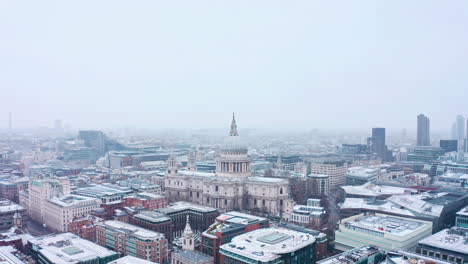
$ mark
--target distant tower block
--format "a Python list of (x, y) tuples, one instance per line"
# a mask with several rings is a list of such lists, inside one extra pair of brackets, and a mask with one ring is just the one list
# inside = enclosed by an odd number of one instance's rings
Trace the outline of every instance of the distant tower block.
[(13, 113), (9, 112), (9, 124), (8, 129), (9, 127), (9, 132), (13, 131), (12, 130), (12, 114)]

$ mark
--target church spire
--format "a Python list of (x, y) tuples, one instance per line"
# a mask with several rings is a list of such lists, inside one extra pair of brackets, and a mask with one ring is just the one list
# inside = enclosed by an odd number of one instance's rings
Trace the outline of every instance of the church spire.
[(238, 136), (237, 127), (236, 121), (235, 119), (235, 115), (233, 112), (233, 116), (231, 126), (230, 136)]
[(182, 248), (184, 250), (195, 250), (195, 235), (192, 230), (190, 226), (189, 217), (188, 213), (187, 215), (186, 225), (182, 236), (183, 243)]

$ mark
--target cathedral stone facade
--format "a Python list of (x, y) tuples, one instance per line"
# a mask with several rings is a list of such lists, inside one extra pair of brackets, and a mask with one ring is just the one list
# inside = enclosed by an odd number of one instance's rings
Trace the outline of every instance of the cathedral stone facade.
[(166, 192), (169, 202), (182, 201), (187, 201), (224, 210), (245, 210), (256, 211), (276, 215), (289, 214), (294, 204), (293, 200), (290, 197), (289, 183), (287, 179), (261, 177), (251, 177), (250, 161), (247, 151), (247, 147), (237, 133), (237, 125), (233, 115), (230, 134), (224, 141), (217, 155), (216, 164), (216, 173), (206, 173), (194, 171), (192, 167), (188, 170), (179, 170), (178, 162), (174, 156), (170, 157), (167, 163), (167, 170), (165, 184)]

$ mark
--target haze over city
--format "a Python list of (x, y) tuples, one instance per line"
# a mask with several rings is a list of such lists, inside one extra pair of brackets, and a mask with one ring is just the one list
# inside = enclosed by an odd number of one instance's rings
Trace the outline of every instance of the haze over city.
[(0, 264), (409, 264), (468, 264), (468, 1), (399, 0), (385, 1), (246, 1), (131, 1), (111, 0), (89, 1), (0, 1)]
[(371, 127), (380, 126), (399, 131), (404, 128), (415, 132), (415, 118), (420, 112), (431, 117), (431, 129), (448, 134), (456, 114), (465, 114), (468, 94), (468, 39), (466, 34), (468, 3), (464, 1), (397, 1), (385, 2), (367, 1), (355, 2), (299, 1), (292, 3), (276, 1), (242, 1), (230, 2), (208, 1), (144, 1), (132, 4), (122, 1), (37, 1), (33, 2), (1, 1), (0, 6), (0, 85), (2, 101), (0, 105), (0, 128), (8, 128), (8, 113), (12, 112), (14, 128), (52, 126), (55, 119), (60, 119), (75, 129), (128, 127), (158, 129), (188, 129), (225, 128), (232, 111), (237, 113), (244, 128), (282, 129), (295, 130), (324, 129), (368, 131)]

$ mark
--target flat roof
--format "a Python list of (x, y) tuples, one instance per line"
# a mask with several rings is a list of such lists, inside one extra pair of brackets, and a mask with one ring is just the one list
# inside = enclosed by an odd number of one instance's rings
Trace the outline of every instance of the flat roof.
[(258, 223), (262, 221), (267, 221), (266, 218), (256, 216), (235, 211), (224, 213), (220, 215), (216, 218), (216, 222), (209, 227), (203, 234), (213, 235), (218, 232), (228, 232), (235, 229), (243, 228), (247, 225)]
[(0, 246), (0, 264), (22, 264), (26, 263), (22, 261), (19, 257), (20, 254), (17, 249), (11, 246)]
[(116, 252), (105, 248), (92, 242), (81, 238), (71, 233), (61, 233), (59, 234), (54, 234), (45, 236), (30, 240), (30, 242), (40, 248), (39, 252), (52, 262), (57, 264), (68, 263), (77, 263), (81, 261), (91, 260), (97, 258), (102, 258), (118, 254)]
[(364, 246), (356, 248), (355, 248), (337, 255), (321, 260), (320, 260), (315, 263), (320, 264), (343, 264), (356, 263), (367, 258), (380, 252), (381, 252), (377, 247), (371, 246)]
[(217, 211), (217, 209), (212, 207), (204, 206), (188, 202), (181, 201), (170, 204), (167, 208), (162, 208), (158, 209), (159, 212), (168, 213), (176, 212), (178, 211), (191, 210), (201, 212), (213, 212)]
[(445, 229), (441, 231), (419, 241), (419, 244), (424, 245), (433, 246), (431, 247), (441, 248), (449, 251), (460, 252), (458, 253), (468, 254), (468, 244), (464, 241), (468, 239), (468, 229), (459, 227), (453, 227), (450, 229)]
[(81, 187), (74, 190), (74, 193), (81, 195), (94, 197), (98, 197), (98, 198), (107, 196), (128, 194), (133, 192), (129, 187), (125, 187), (114, 185), (116, 186), (102, 185), (88, 185), (90, 186)]
[(139, 213), (134, 215), (135, 218), (145, 220), (151, 222), (161, 222), (170, 221), (171, 219), (164, 214), (159, 212), (151, 211), (142, 211)]
[(19, 211), (24, 211), (25, 209), (25, 208), (9, 200), (5, 199), (1, 199), (0, 202), (0, 213), (14, 212)]
[(75, 195), (69, 194), (71, 195), (67, 195), (59, 197), (54, 197), (48, 200), (50, 202), (62, 207), (70, 207), (78, 205), (84, 202), (95, 202), (97, 205), (101, 201), (97, 198), (88, 197), (79, 195)]
[(172, 253), (180, 258), (182, 258), (185, 260), (190, 261), (190, 263), (195, 263), (193, 264), (200, 263), (205, 263), (210, 260), (213, 261), (213, 257), (205, 254), (201, 252), (189, 250), (181, 250), (183, 251), (178, 251), (174, 253)]
[(412, 212), (406, 209), (403, 209), (399, 206), (391, 202), (386, 200), (382, 201), (374, 201), (367, 198), (346, 198), (343, 203), (339, 204), (340, 209), (365, 209), (377, 211), (386, 212), (406, 216), (415, 216)]
[(401, 195), (413, 192), (415, 192), (415, 190), (407, 188), (398, 187), (383, 185), (378, 185), (370, 183), (365, 183), (367, 184), (356, 186), (341, 186), (341, 187), (346, 193), (347, 194), (365, 196), (369, 196), (390, 195)]
[(152, 240), (164, 238), (164, 234), (156, 232), (143, 228), (123, 222), (119, 221), (109, 220), (102, 222), (96, 224), (99, 226), (103, 226), (103, 227), (115, 230), (119, 232), (130, 234), (139, 238), (144, 239), (150, 239)]
[(264, 228), (242, 234), (233, 238), (232, 241), (221, 246), (221, 249), (239, 255), (241, 255), (253, 260), (265, 262), (272, 261), (281, 257), (282, 254), (291, 253), (314, 243), (315, 239), (312, 235), (305, 233), (284, 229), (274, 228)]
[(363, 229), (366, 230), (376, 231), (385, 234), (385, 233), (390, 234), (396, 236), (406, 236), (416, 232), (422, 229), (431, 225), (431, 222), (410, 219), (398, 217), (382, 214), (375, 214), (367, 215), (362, 214), (350, 217), (342, 220), (342, 225), (348, 228), (351, 228), (358, 231)]

